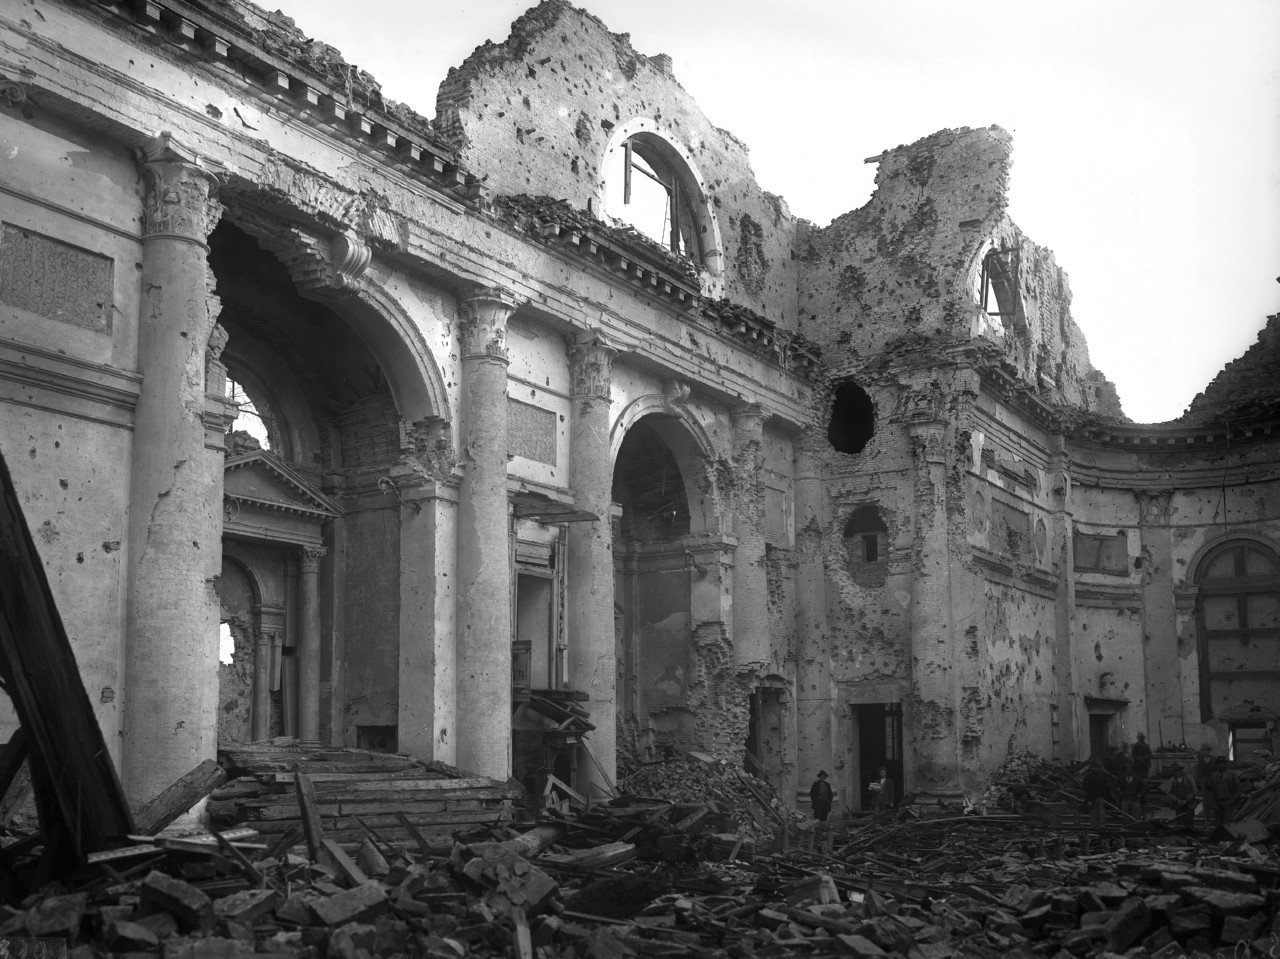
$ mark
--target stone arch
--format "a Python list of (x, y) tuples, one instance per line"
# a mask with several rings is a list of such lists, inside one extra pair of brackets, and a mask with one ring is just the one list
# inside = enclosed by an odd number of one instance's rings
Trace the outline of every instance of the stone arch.
[(1269, 551), (1280, 560), (1280, 541), (1261, 530), (1232, 528), (1215, 532), (1202, 543), (1193, 555), (1187, 565), (1186, 585), (1193, 586), (1199, 583), (1204, 577), (1207, 561), (1223, 546), (1232, 542), (1245, 541)]
[[(334, 298), (335, 311), (348, 320), (382, 365), (401, 416), (408, 424), (430, 419), (451, 423), (449, 400), (440, 368), (418, 325), (400, 301), (379, 279), (366, 275), (359, 280), (351, 296)], [(376, 322), (368, 323), (359, 321), (372, 315)]]
[(683, 404), (672, 403), (668, 397), (650, 393), (636, 399), (625, 408), (616, 420), (610, 435), (611, 459), (616, 469), (618, 457), (627, 434), (640, 420), (646, 420), (671, 451), (679, 467), (690, 512), (690, 532), (702, 532), (716, 528), (715, 519), (717, 494), (712, 467), (716, 458), (715, 448), (707, 431)]
[(595, 206), (602, 211), (606, 209), (607, 182), (605, 173), (609, 159), (630, 139), (638, 137), (660, 154), (677, 174), (683, 187), (699, 201), (692, 205), (702, 243), (702, 262), (698, 264), (704, 280), (704, 294), (720, 297), (724, 290), (724, 262), (722, 237), (717, 217), (708, 199), (705, 181), (690, 151), (678, 140), (670, 135), (655, 118), (638, 115), (614, 127), (597, 166), (599, 173), (595, 185)]

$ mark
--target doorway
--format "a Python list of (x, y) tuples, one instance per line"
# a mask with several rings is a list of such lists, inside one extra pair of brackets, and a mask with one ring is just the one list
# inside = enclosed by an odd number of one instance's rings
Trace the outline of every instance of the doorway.
[(902, 751), (903, 747), (902, 708), (900, 703), (870, 703), (851, 706), (853, 727), (851, 741), (855, 745), (854, 768), (856, 778), (852, 786), (849, 802), (852, 807), (865, 810), (870, 808), (872, 797), (868, 786), (879, 779), (878, 770), (882, 767), (886, 769), (895, 790), (894, 795), (900, 799), (903, 795), (903, 771)]

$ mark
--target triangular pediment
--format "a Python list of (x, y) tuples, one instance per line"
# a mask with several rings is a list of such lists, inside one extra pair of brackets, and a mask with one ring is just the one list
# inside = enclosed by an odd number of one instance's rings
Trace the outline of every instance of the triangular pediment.
[(226, 458), (224, 469), (224, 498), (233, 502), (241, 508), (255, 508), (287, 512), (320, 518), (336, 517), (343, 513), (339, 506), (269, 452), (255, 451)]

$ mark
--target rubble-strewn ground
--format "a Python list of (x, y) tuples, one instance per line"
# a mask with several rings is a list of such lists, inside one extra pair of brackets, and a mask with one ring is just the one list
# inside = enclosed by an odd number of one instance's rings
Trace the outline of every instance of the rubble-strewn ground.
[[(248, 829), (225, 830), (222, 836), (140, 843), (0, 911), (0, 936), (66, 937), (76, 959), (106, 954), (192, 959), (262, 956), (484, 956), (601, 957), (650, 956), (906, 956), (915, 959), (996, 956), (1274, 956), (1280, 954), (1280, 871), (1274, 819), (1280, 792), (1280, 764), (1243, 770), (1250, 791), (1238, 808), (1259, 813), (1211, 836), (1175, 828), (1166, 815), (1158, 778), (1144, 819), (1111, 814), (1101, 831), (1075, 821), (1076, 768), (1022, 757), (1000, 771), (985, 815), (907, 808), (882, 823), (857, 814), (821, 827), (787, 812), (766, 783), (697, 755), (632, 771), (616, 800), (598, 805), (568, 796), (539, 815), (468, 827), (448, 841), (402, 821), (408, 841), (393, 841), (371, 824), (358, 842), (337, 843), (323, 832), (344, 813), (328, 813), (304, 771), (293, 801), (306, 835), (288, 850), (289, 832), (268, 844)], [(275, 789), (280, 771), (260, 771)]]

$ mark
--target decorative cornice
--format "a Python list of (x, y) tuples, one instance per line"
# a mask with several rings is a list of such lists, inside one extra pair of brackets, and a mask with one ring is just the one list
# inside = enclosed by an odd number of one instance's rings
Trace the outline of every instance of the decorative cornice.
[(331, 517), (341, 516), (344, 512), (337, 502), (319, 491), (268, 451), (255, 451), (226, 458), (223, 473), (232, 473), (253, 468), (263, 472), (313, 505), (285, 504), (227, 492), (226, 498), (240, 501), (265, 508)]

